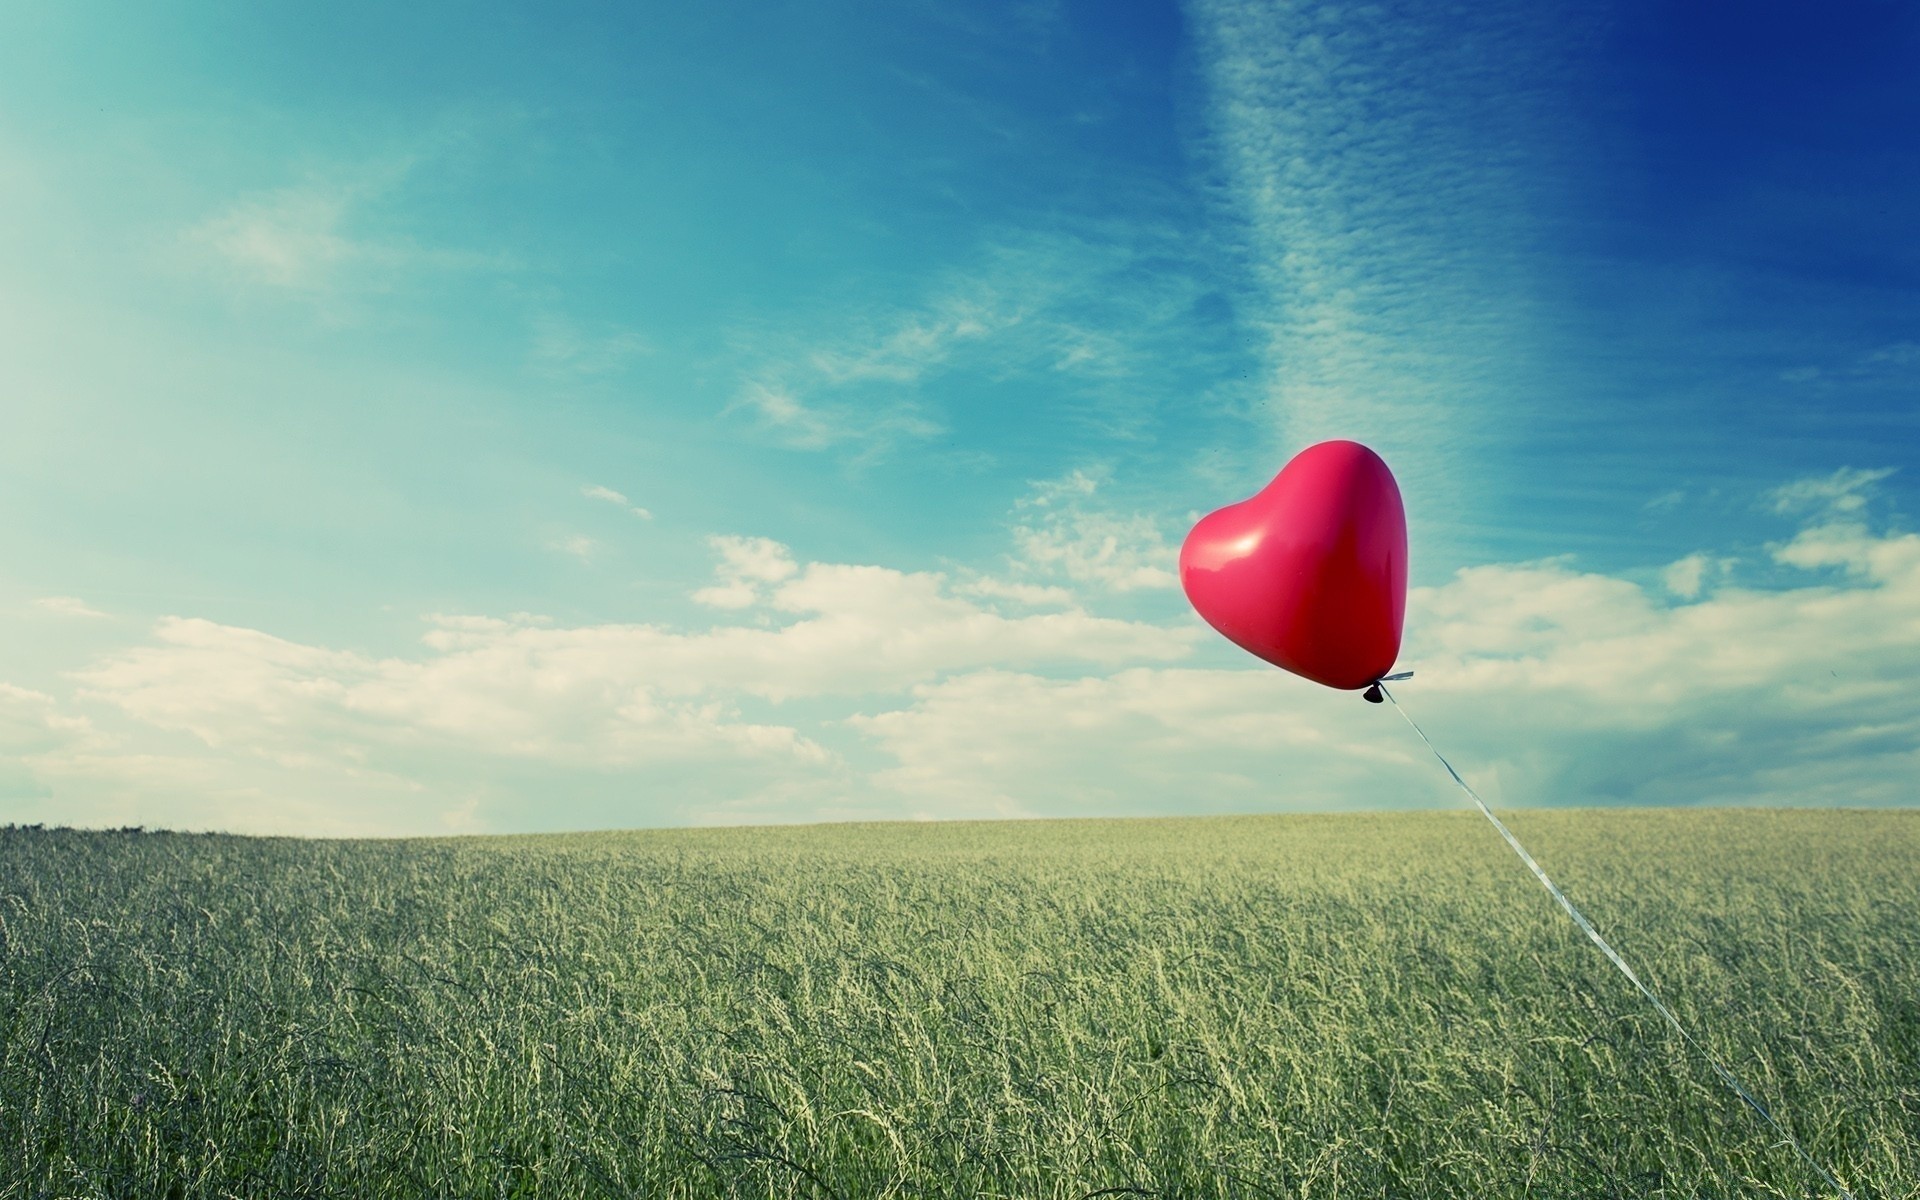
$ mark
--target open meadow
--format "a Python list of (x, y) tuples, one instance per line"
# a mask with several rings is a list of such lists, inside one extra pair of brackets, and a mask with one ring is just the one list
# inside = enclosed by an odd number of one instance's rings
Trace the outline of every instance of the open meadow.
[[(1452, 813), (667, 831), (407, 841), (314, 841), (10, 828), (0, 832), (0, 1196), (943, 1197), (1706, 1197), (1823, 1195), (1815, 1175), (1772, 1139), (1582, 937), (1475, 813)], [(1920, 812), (1714, 810), (1517, 813), (1515, 832), (1693, 1027), (1863, 1199), (1920, 1197)]]

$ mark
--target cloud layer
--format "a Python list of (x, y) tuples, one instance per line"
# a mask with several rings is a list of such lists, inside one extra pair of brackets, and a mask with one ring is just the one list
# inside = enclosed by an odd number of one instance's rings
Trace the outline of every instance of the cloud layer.
[[(695, 595), (723, 619), (704, 630), (631, 623), (564, 627), (533, 617), (434, 616), (415, 654), (387, 658), (299, 643), (198, 618), (167, 617), (142, 641), (78, 670), (71, 699), (0, 685), (0, 736), (12, 767), (1, 783), (15, 814), (316, 832), (538, 827), (555, 819), (515, 789), (531, 779), (559, 792), (591, 785), (599, 824), (839, 817), (939, 817), (1242, 811), (1450, 803), (1442, 777), (1388, 711), (1224, 655), (1189, 616), (1127, 621), (1089, 612), (1082, 594), (1111, 594), (1160, 566), (1136, 545), (1053, 583), (802, 561), (776, 541), (714, 537), (715, 581)], [(1704, 551), (1638, 580), (1586, 572), (1566, 560), (1474, 567), (1412, 595), (1401, 700), (1492, 799), (1509, 804), (1678, 803), (1905, 804), (1920, 773), (1920, 536), (1870, 526), (1871, 472), (1851, 472), (1779, 491), (1817, 509), (1766, 555), (1787, 586), (1743, 586), (1735, 559)], [(1072, 478), (1035, 492), (1053, 505), (1090, 492)]]
[[(1920, 707), (1907, 683), (1920, 668), (1920, 536), (1874, 535), (1855, 523), (1814, 525), (1773, 550), (1778, 563), (1829, 578), (1770, 592), (1722, 585), (1690, 603), (1668, 604), (1657, 589), (1554, 562), (1481, 567), (1413, 594), (1406, 664), (1418, 669), (1400, 696), (1455, 760), (1510, 804), (1680, 803), (1911, 804), (1920, 761)], [(975, 673), (916, 688), (912, 706), (855, 719), (897, 761), (881, 780), (940, 812), (1082, 812), (1364, 807), (1446, 801), (1445, 780), (1385, 712), (1270, 671), (1135, 668), (1100, 677), (1056, 679), (1005, 671)]]
[(1264, 367), (1265, 413), (1286, 452), (1333, 437), (1364, 440), (1393, 462), (1415, 510), (1469, 526), (1500, 510), (1518, 436), (1541, 419), (1537, 380), (1554, 317), (1538, 251), (1548, 238), (1549, 214), (1569, 207), (1555, 188), (1570, 176), (1562, 161), (1579, 139), (1562, 126), (1567, 90), (1583, 64), (1593, 15), (1573, 4), (1266, 3), (1261, 0), (1197, 0), (1191, 14), (1207, 90), (1210, 142), (1230, 215), (1240, 231), (1245, 321), (1257, 333)]

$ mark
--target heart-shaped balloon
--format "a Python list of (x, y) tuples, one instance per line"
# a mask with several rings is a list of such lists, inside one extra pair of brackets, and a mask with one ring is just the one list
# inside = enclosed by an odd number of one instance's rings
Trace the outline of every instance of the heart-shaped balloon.
[(1321, 684), (1340, 689), (1364, 689), (1387, 673), (1398, 655), (1405, 611), (1407, 543), (1404, 509), (1397, 485), (1385, 462), (1369, 448), (1351, 441), (1327, 441), (1302, 450), (1256, 496), (1208, 514), (1189, 532), (1180, 552), (1180, 575), (1185, 594), (1202, 617), (1227, 638), (1262, 659)]

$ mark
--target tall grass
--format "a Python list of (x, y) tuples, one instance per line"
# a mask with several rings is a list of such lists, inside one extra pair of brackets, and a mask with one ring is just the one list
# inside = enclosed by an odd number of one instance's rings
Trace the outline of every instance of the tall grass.
[[(1472, 813), (650, 832), (403, 842), (329, 842), (27, 829), (0, 830), (0, 1197), (293, 1196), (1703, 1197), (1820, 1195), (1817, 1183), (1671, 1036)], [(1515, 831), (1709, 1043), (1864, 1198), (1920, 1196), (1920, 812), (1643, 811), (1520, 814)]]

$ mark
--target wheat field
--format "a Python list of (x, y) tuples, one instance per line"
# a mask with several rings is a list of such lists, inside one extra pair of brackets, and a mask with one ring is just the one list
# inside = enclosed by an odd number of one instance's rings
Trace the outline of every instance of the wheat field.
[[(315, 841), (10, 827), (0, 832), (0, 1197), (1188, 1197), (1721, 1197), (1830, 1195), (1657, 1019), (1473, 813), (861, 826), (857, 825), (388, 841)], [(1514, 830), (1690, 1025), (1860, 1197), (1920, 1198), (1920, 811), (1598, 811), (1517, 813)]]

